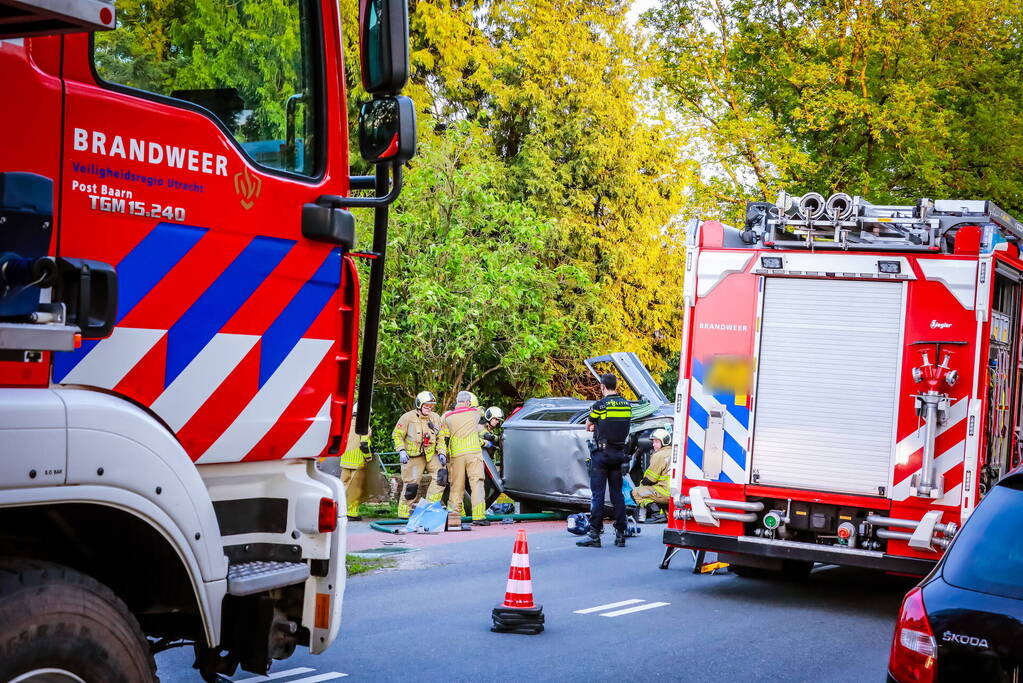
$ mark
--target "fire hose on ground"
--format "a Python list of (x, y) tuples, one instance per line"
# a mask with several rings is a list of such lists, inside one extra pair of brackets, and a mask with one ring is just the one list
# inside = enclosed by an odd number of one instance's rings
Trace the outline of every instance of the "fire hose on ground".
[[(515, 522), (524, 521), (555, 521), (567, 519), (568, 512), (547, 512), (545, 513), (530, 513), (495, 515), (487, 515), (486, 520), (494, 522), (501, 522), (506, 519), (510, 519)], [(399, 529), (406, 526), (408, 520), (379, 520), (370, 523), (370, 528), (381, 532), (394, 534), (399, 533)], [(462, 516), (462, 522), (467, 523), (472, 521), (472, 516)]]

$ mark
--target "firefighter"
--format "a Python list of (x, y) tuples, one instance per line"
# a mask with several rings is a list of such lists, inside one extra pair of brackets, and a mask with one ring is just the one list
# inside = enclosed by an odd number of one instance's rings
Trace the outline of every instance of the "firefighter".
[(496, 450), (500, 444), (500, 436), (495, 432), (503, 423), (505, 416), (503, 410), (495, 406), (486, 409), (483, 414), (479, 428), (482, 440), (482, 448), (492, 460)]
[(470, 391), (460, 391), (456, 397), (456, 407), (442, 416), (437, 448), (439, 453), (447, 456), (448, 477), (450, 482), (449, 507), (453, 515), (461, 516), (465, 487), (468, 482), (470, 490), (472, 524), (476, 526), (489, 526), (490, 522), (486, 519), (484, 485), (484, 464), (481, 452), (482, 439), (479, 431), (480, 413), (478, 407), (474, 407), (475, 397)]
[(435, 483), (439, 473), (445, 462), (445, 456), (435, 457), (438, 428), (440, 417), (433, 410), (436, 405), (436, 399), (432, 392), (422, 391), (415, 397), (415, 409), (407, 412), (401, 416), (392, 432), (394, 447), (398, 451), (403, 485), (398, 505), (398, 518), (407, 519), (415, 502), (419, 497), (420, 482), (423, 472), (428, 471)]
[(651, 435), (653, 450), (648, 466), (644, 473), (639, 486), (632, 491), (632, 496), (639, 507), (639, 521), (649, 524), (663, 523), (667, 521), (667, 515), (662, 513), (659, 505), (664, 505), (666, 511), (669, 500), (669, 483), (671, 459), (671, 437), (668, 431), (660, 428), (653, 431)]
[(622, 466), (629, 462), (624, 452), (625, 441), (629, 434), (632, 411), (631, 403), (617, 393), (617, 378), (610, 373), (600, 377), (601, 398), (592, 405), (587, 421), (587, 430), (594, 433), (595, 446), (590, 464), (591, 509), (590, 518), (591, 527), (587, 539), (578, 541), (577, 545), (583, 547), (601, 547), (600, 535), (603, 525), (605, 486), (609, 489), (612, 503), (614, 508), (616, 536), (614, 544), (619, 547), (624, 547), (627, 522), (623, 490), (623, 479)]
[(354, 404), (351, 424), (346, 444), (348, 449), (340, 456), (341, 479), (345, 489), (347, 508), (347, 516), (350, 521), (360, 521), (359, 508), (362, 498), (363, 487), (365, 476), (365, 465), (373, 459), (369, 443), (370, 434), (359, 436), (355, 430), (355, 419), (357, 412), (358, 404)]

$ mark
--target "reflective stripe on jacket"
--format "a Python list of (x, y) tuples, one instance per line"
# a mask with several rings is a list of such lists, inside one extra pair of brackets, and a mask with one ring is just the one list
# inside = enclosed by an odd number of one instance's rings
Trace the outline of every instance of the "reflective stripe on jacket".
[(655, 485), (667, 483), (670, 478), (671, 446), (664, 446), (651, 456), (648, 468), (644, 471), (643, 478), (653, 482)]
[(392, 440), (396, 451), (406, 450), (411, 457), (424, 456), (430, 461), (436, 449), (438, 428), (442, 418), (435, 413), (431, 412), (424, 416), (420, 414), (418, 410), (412, 410), (402, 415), (392, 432)]
[(478, 408), (470, 407), (462, 407), (445, 413), (441, 420), (441, 424), (438, 442), (438, 452), (452, 457), (470, 454), (481, 454), (482, 437), (478, 427), (481, 414)]
[(355, 430), (355, 418), (353, 416), (351, 425), (346, 444), (347, 448), (342, 454), (340, 460), (340, 465), (345, 468), (350, 469), (362, 469), (370, 457), (370, 453), (364, 453), (361, 448), (362, 443), (368, 444), (371, 432), (364, 436), (358, 435)]

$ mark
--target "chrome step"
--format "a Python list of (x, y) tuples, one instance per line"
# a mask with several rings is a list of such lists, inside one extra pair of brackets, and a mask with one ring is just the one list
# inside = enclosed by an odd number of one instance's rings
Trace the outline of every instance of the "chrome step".
[(308, 564), (299, 562), (251, 561), (242, 563), (230, 565), (228, 572), (228, 593), (237, 596), (251, 595), (272, 589), (303, 582), (310, 576), (310, 570)]

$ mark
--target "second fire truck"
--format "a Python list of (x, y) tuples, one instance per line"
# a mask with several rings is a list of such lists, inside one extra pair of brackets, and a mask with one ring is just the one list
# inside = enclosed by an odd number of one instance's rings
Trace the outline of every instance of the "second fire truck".
[(664, 535), (666, 566), (679, 547), (718, 552), (739, 574), (804, 573), (816, 562), (865, 567), (916, 575), (927, 573), (994, 480), (1019, 462), (1021, 285), (1023, 225), (990, 201), (921, 199), (910, 205), (874, 205), (857, 196), (809, 194), (749, 204), (742, 229), (709, 220), (690, 229), (684, 289), (685, 323), (676, 406), (671, 519)]

